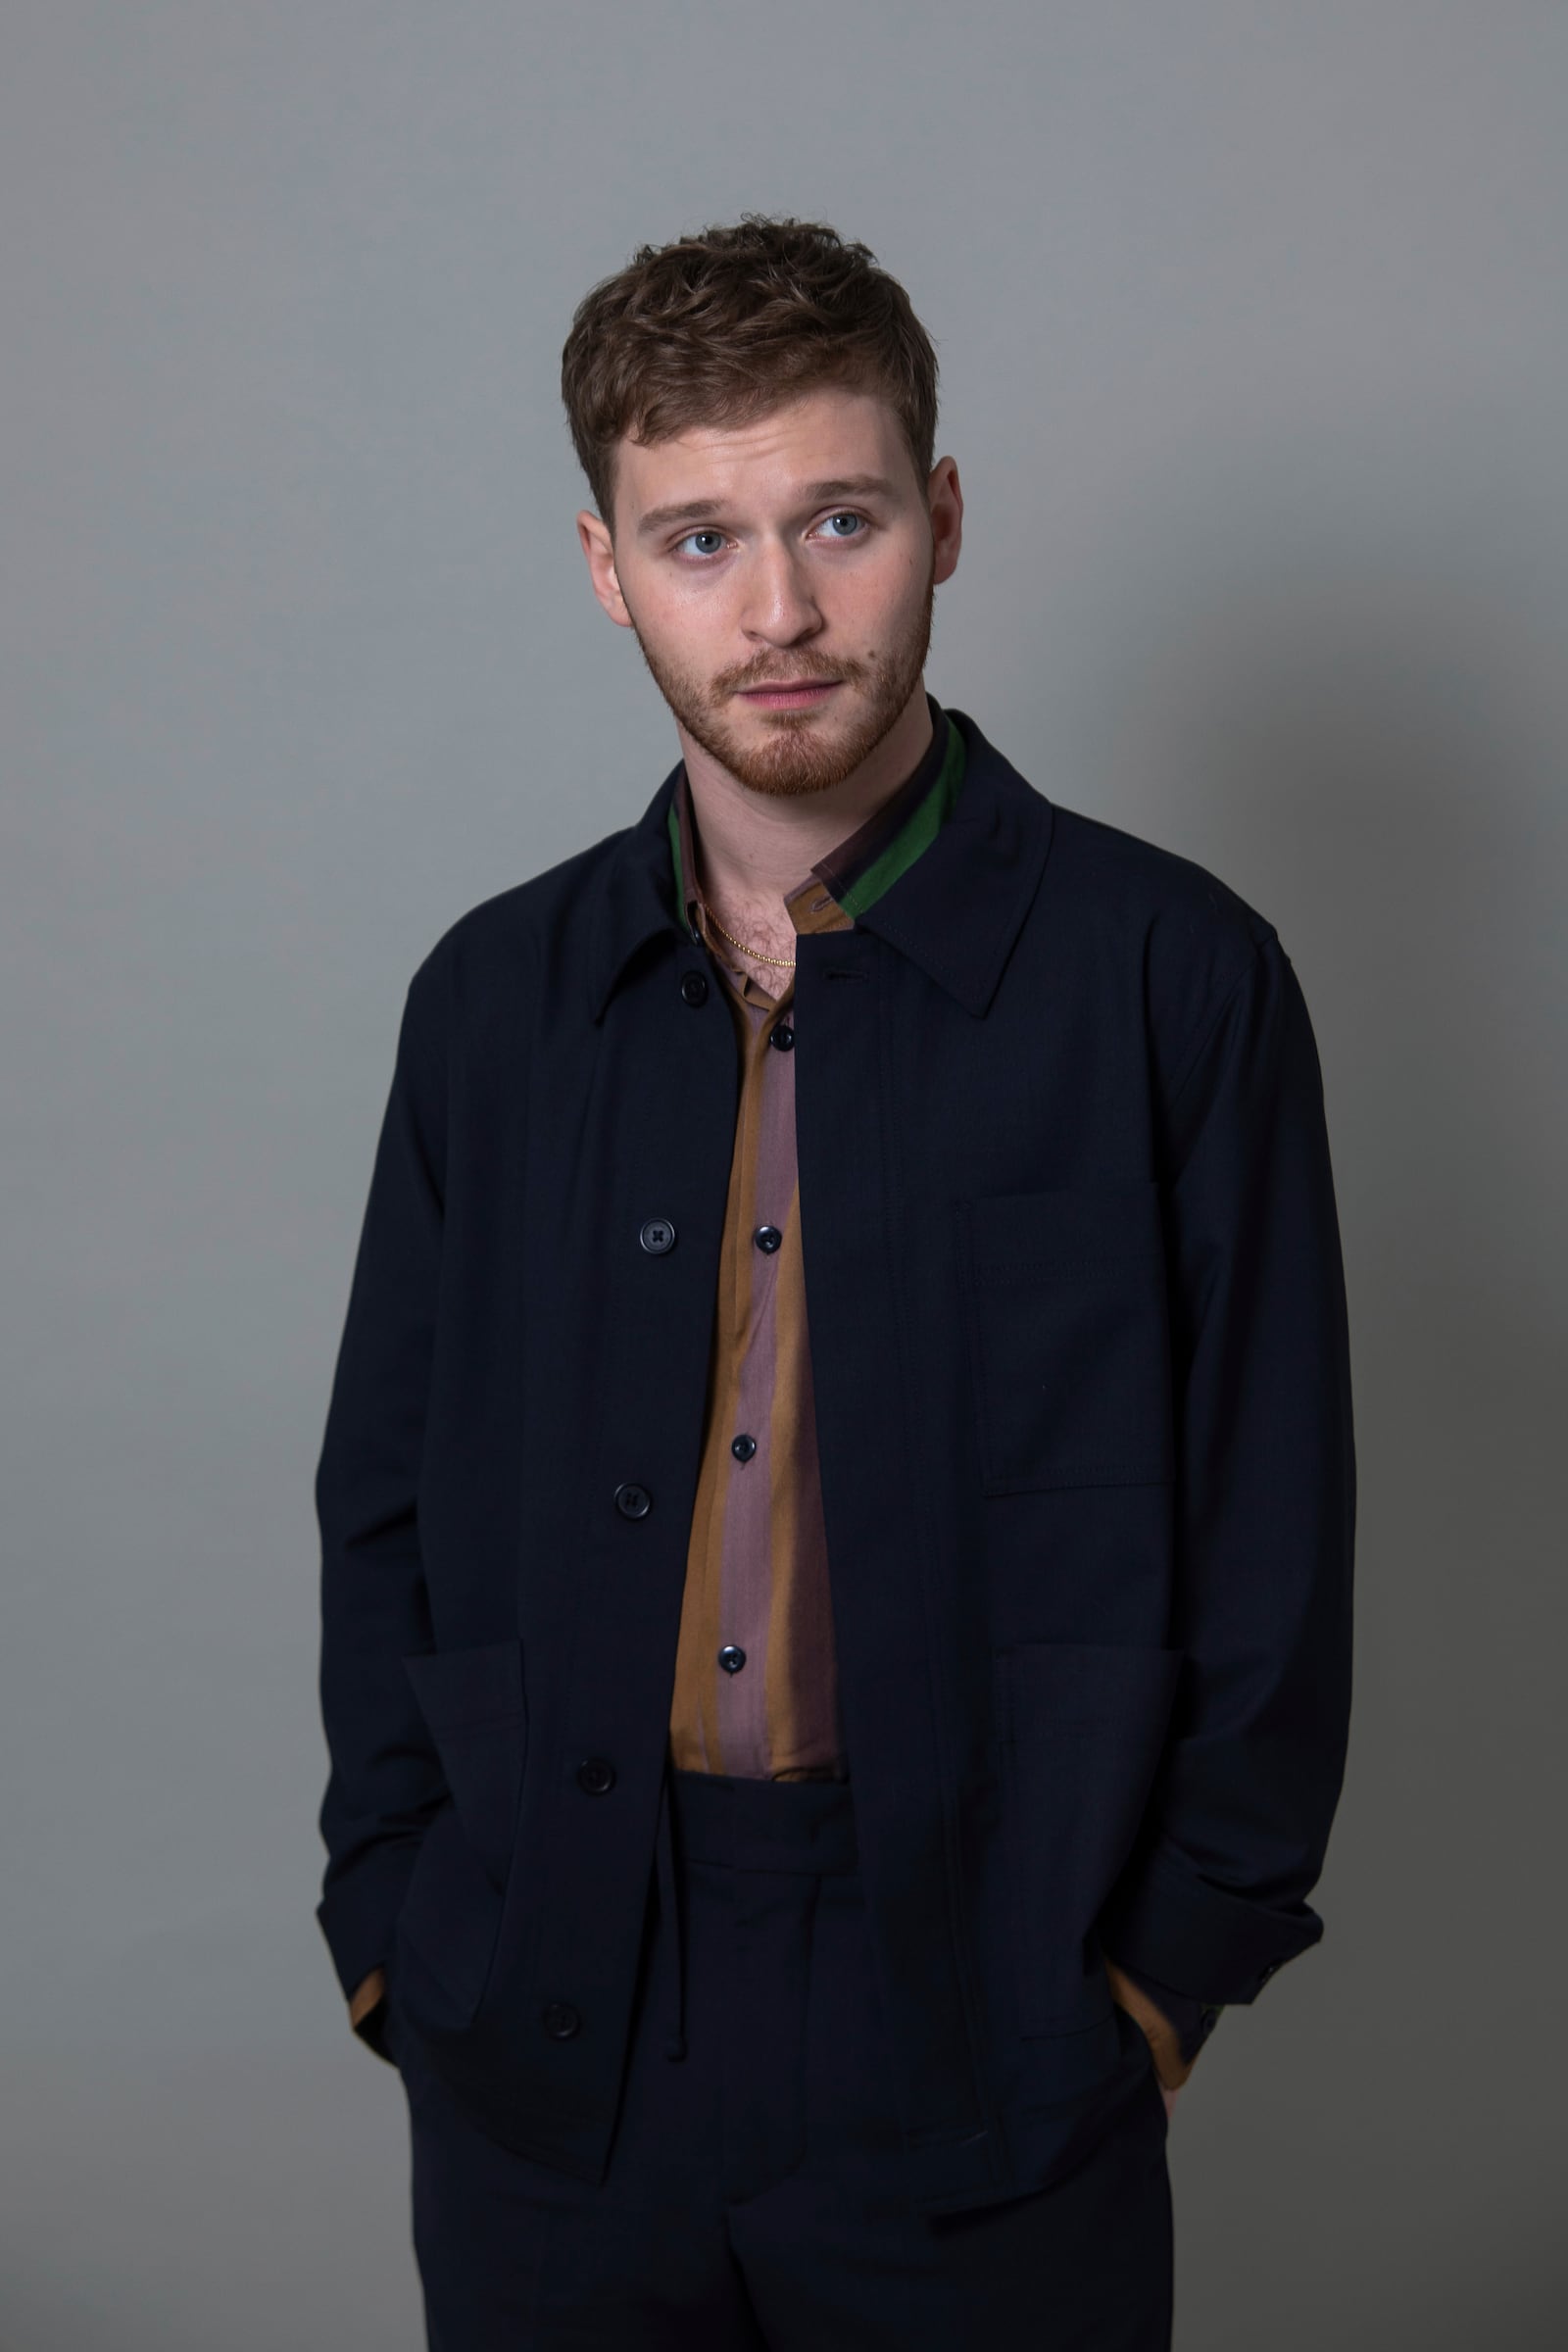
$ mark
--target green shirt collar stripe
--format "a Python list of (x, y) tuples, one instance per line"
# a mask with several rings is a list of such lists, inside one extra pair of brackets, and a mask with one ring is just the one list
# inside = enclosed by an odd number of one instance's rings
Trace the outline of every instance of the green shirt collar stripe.
[(960, 788), (964, 765), (963, 737), (943, 713), (948, 736), (945, 754), (936, 778), (872, 863), (842, 895), (834, 893), (852, 918), (872, 905), (913, 864), (951, 813)]
[[(946, 730), (946, 749), (933, 781), (867, 867), (846, 886), (835, 886), (831, 856), (812, 868), (853, 919), (874, 903), (915, 862), (952, 811), (962, 784), (965, 756), (963, 738), (930, 696), (933, 716)], [(689, 919), (682, 855), (678, 801), (685, 778), (682, 772), (666, 812), (676, 902), (682, 922), (695, 940), (698, 936)]]

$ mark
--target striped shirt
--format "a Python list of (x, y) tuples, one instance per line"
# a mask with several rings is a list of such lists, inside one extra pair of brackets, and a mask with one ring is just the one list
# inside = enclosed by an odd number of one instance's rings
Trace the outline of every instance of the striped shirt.
[[(711, 923), (699, 882), (691, 799), (684, 763), (678, 773), (668, 815), (677, 907), (722, 972), (738, 1042), (740, 1092), (724, 1224), (699, 1477), (690, 1537), (669, 1731), (671, 1760), (677, 1768), (770, 1780), (848, 1779), (849, 1772), (840, 1714), (807, 1324), (796, 1152), (793, 1031), (794, 972), (782, 966), (777, 997), (735, 962), (733, 950)], [(815, 865), (783, 899), (797, 933), (845, 930), (918, 858), (954, 807), (963, 775), (963, 738), (928, 693), (934, 736), (918, 765), (885, 804)]]

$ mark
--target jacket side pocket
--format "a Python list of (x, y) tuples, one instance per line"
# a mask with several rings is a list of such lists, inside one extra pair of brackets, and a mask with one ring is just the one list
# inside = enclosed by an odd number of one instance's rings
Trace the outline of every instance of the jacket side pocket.
[(1164, 1742), (1183, 1658), (1181, 1650), (1148, 1645), (1026, 1643), (993, 1653), (1004, 1838), (1011, 1875), (1020, 2031), (1026, 2037), (1084, 2030), (1108, 2016), (1113, 2002), (1097, 1931), (1098, 1917), (1137, 1838)]
[(498, 1936), (526, 1761), (527, 1722), (520, 1641), (514, 1638), (503, 1642), (409, 1655), (403, 1661), (440, 1759), (449, 1793), (425, 1829), (395, 1931), (396, 1955), (409, 1948), (445, 1996), (446, 2025), (469, 2023), (481, 2000)]

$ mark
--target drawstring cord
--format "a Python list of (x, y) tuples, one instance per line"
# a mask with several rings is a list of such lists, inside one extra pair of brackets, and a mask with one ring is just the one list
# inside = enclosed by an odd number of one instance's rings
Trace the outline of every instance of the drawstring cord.
[(661, 1781), (657, 1842), (657, 1873), (662, 1936), (671, 1939), (672, 1983), (668, 2011), (669, 2029), (664, 2041), (664, 2055), (671, 2060), (683, 2060), (687, 2054), (683, 2021), (684, 1973), (681, 1935), (676, 1897), (670, 1800), (670, 1767), (667, 1762)]

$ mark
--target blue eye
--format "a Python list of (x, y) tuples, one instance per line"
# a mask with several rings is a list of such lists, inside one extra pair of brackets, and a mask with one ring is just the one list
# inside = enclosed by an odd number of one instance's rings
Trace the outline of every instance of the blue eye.
[[(719, 528), (710, 526), (695, 529), (674, 542), (673, 552), (677, 554), (698, 541), (716, 542), (715, 548), (696, 550), (696, 561), (702, 563), (710, 560), (711, 556), (721, 551), (725, 535)], [(860, 526), (851, 533), (828, 532), (831, 540), (846, 545), (853, 537), (864, 535), (869, 526), (866, 516), (852, 510), (845, 510), (823, 518), (829, 524), (848, 522)]]

